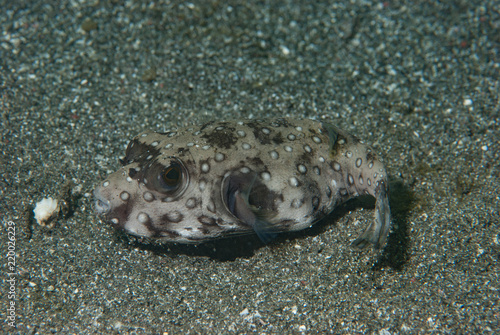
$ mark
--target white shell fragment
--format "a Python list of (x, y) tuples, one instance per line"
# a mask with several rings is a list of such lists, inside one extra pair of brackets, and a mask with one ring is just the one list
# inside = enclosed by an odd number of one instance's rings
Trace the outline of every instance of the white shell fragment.
[(58, 200), (50, 197), (48, 198), (43, 198), (40, 202), (36, 203), (35, 209), (33, 210), (35, 219), (39, 225), (45, 226), (52, 219), (59, 214), (60, 210), (60, 206)]

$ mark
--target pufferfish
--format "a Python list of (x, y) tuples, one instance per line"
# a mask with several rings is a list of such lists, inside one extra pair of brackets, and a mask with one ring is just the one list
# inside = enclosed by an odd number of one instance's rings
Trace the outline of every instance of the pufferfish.
[(228, 235), (255, 232), (263, 242), (269, 242), (277, 233), (302, 230), (309, 227), (327, 215), (341, 203), (361, 195), (371, 195), (376, 199), (374, 220), (352, 244), (361, 248), (371, 243), (377, 249), (384, 245), (391, 226), (387, 176), (385, 168), (372, 149), (353, 136), (328, 123), (304, 119), (277, 118), (273, 119), (234, 121), (212, 121), (200, 126), (195, 126), (164, 132), (146, 132), (135, 137), (129, 144), (119, 170), (110, 175), (94, 190), (96, 211), (116, 228), (136, 236), (158, 239), (166, 242), (185, 243), (199, 242)]

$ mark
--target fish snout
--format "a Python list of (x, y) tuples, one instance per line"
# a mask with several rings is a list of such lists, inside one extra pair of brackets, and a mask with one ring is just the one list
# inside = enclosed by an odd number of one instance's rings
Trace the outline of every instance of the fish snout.
[(93, 193), (94, 193), (95, 200), (94, 204), (95, 210), (98, 214), (106, 214), (110, 212), (111, 208), (111, 206), (110, 201), (105, 198), (104, 197), (101, 192), (99, 188), (96, 188)]

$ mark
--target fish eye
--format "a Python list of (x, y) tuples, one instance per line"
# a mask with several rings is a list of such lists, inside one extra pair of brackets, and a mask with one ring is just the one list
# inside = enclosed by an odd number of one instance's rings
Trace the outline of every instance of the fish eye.
[(180, 166), (177, 165), (177, 164), (173, 164), (165, 168), (162, 174), (162, 179), (167, 186), (171, 188), (174, 188), (180, 184), (182, 174)]
[(144, 177), (144, 186), (159, 193), (158, 196), (164, 195), (170, 201), (174, 201), (171, 199), (176, 199), (181, 196), (188, 186), (189, 184), (189, 172), (182, 161), (175, 157), (167, 157), (167, 159), (163, 159), (163, 162), (155, 161), (143, 169)]

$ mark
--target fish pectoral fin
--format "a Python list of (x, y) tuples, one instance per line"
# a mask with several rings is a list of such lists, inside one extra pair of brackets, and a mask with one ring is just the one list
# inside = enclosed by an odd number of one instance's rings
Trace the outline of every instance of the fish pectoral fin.
[(252, 226), (255, 232), (261, 241), (265, 244), (269, 243), (270, 242), (274, 239), (275, 239), (277, 235), (277, 231), (274, 230), (272, 225), (269, 221), (263, 220), (256, 216), (256, 220), (254, 221), (253, 222), (253, 226)]
[(228, 209), (234, 216), (245, 223), (253, 229), (263, 243), (267, 243), (274, 239), (277, 233), (273, 228), (271, 221), (272, 213), (268, 211), (257, 208), (249, 203), (249, 199), (250, 193), (255, 183), (257, 176), (254, 172), (247, 174), (237, 174), (228, 176), (224, 182), (224, 198)]
[(365, 248), (368, 244), (372, 244), (375, 249), (380, 249), (385, 244), (391, 225), (391, 219), (387, 188), (385, 183), (380, 185), (380, 187), (376, 193), (376, 203), (374, 220), (370, 225), (351, 245), (360, 248)]

